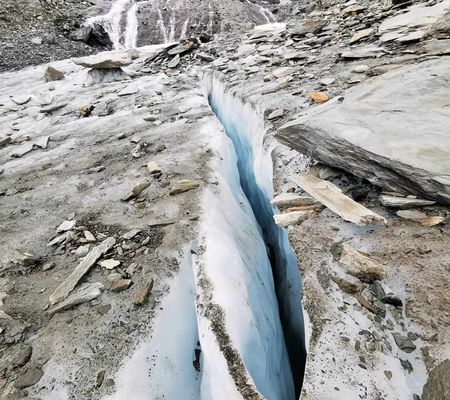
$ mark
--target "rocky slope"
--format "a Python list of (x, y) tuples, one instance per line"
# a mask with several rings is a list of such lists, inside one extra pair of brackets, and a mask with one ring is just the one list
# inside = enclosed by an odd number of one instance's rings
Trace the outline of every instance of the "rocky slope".
[[(0, 122), (1, 268), (0, 293), (1, 399), (132, 398), (273, 399), (298, 398), (294, 382), (303, 380), (301, 399), (444, 399), (447, 395), (449, 347), (449, 212), (446, 203), (434, 203), (434, 182), (447, 190), (449, 184), (438, 169), (448, 164), (448, 83), (449, 3), (432, 1), (411, 6), (408, 2), (328, 4), (315, 11), (294, 3), (289, 22), (257, 27), (245, 33), (223, 32), (210, 41), (191, 39), (175, 45), (142, 48), (129, 52), (111, 52), (80, 60), (66, 60), (19, 71), (1, 74)], [(286, 314), (298, 319), (302, 311), (294, 305), (301, 294), (304, 309), (307, 356), (304, 378), (293, 367), (293, 353), (302, 340), (289, 341)], [(279, 247), (294, 257), (285, 271), (274, 267), (274, 226), (262, 222), (275, 211), (267, 203), (273, 195), (277, 222), (283, 226)], [(325, 141), (327, 135), (346, 135), (324, 117), (335, 109), (343, 109), (356, 132), (342, 140)], [(416, 148), (402, 149), (401, 131), (410, 125), (415, 138), (423, 138), (428, 162), (402, 156), (421, 152)], [(425, 185), (417, 179), (384, 181), (400, 160), (409, 167), (401, 169), (401, 177), (424, 177)], [(361, 209), (382, 225), (365, 225), (353, 215)], [(315, 161), (311, 156), (329, 165), (310, 168), (308, 192), (304, 191), (305, 173)], [(395, 113), (406, 108), (412, 118), (402, 123)], [(363, 128), (372, 133), (369, 142), (357, 136)], [(438, 88), (423, 95), (429, 82)], [(442, 156), (435, 151), (440, 139)], [(387, 126), (400, 132), (390, 135)], [(301, 272), (303, 290), (297, 284)], [(278, 143), (279, 137), (293, 148)]]

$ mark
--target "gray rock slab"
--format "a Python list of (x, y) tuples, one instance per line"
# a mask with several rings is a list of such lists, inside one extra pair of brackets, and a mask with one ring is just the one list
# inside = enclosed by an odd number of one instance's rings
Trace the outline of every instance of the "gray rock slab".
[(396, 69), (371, 79), (347, 92), (343, 101), (331, 101), (312, 110), (304, 116), (281, 127), (276, 135), (280, 141), (303, 153), (311, 156), (325, 164), (337, 167), (369, 180), (377, 185), (390, 190), (410, 193), (445, 204), (450, 204), (450, 108), (447, 102), (450, 85), (449, 58), (441, 57), (418, 64)]

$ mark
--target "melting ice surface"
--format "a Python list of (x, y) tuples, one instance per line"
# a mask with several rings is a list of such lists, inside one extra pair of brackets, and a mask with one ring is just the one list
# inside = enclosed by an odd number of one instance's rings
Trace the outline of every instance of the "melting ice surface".
[(273, 218), (274, 210), (270, 202), (273, 196), (271, 151), (264, 149), (264, 131), (261, 120), (254, 110), (248, 105), (243, 104), (231, 94), (226, 92), (223, 83), (211, 77), (209, 83), (209, 101), (213, 110), (223, 125), (228, 136), (232, 140), (237, 157), (237, 165), (239, 173), (240, 185), (250, 204), (257, 221), (259, 230), (267, 248), (267, 252), (272, 269), (281, 322), (283, 329), (285, 341), (289, 356), (296, 396), (298, 399), (302, 383), (306, 356), (304, 340), (304, 327), (300, 295), (301, 283), (295, 254), (289, 244), (286, 230), (275, 225)]
[[(300, 279), (295, 256), (288, 244), (286, 232), (273, 224), (272, 194), (272, 163), (269, 149), (263, 147), (263, 128), (258, 114), (228, 93), (220, 82), (211, 77), (205, 81), (210, 104), (223, 125), (212, 119), (203, 125), (201, 133), (214, 153), (210, 167), (218, 185), (206, 185), (201, 200), (203, 212), (200, 219), (197, 244), (186, 249), (179, 273), (171, 284), (170, 292), (161, 303), (162, 310), (152, 322), (153, 330), (151, 335), (123, 365), (115, 378), (117, 390), (108, 400), (121, 400), (125, 398), (136, 400), (159, 399), (241, 400), (246, 397), (240, 387), (243, 382), (251, 386), (256, 399), (279, 400), (293, 400), (299, 397), (305, 357), (300, 295)], [(242, 365), (241, 375), (237, 380), (233, 370), (237, 363), (224, 352), (211, 319), (202, 308), (209, 300), (223, 310), (225, 332)], [(197, 368), (193, 362), (200, 346), (201, 354)], [(211, 284), (206, 291), (202, 279), (207, 279)]]

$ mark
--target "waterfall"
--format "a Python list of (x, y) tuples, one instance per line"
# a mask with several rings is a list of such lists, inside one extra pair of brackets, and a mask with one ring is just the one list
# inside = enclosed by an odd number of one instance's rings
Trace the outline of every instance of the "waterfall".
[(136, 47), (138, 24), (137, 16), (138, 4), (133, 1), (135, 0), (115, 0), (110, 9), (106, 14), (88, 18), (84, 24), (90, 26), (97, 24), (102, 26), (108, 34), (115, 50), (119, 50), (125, 48), (132, 48)]

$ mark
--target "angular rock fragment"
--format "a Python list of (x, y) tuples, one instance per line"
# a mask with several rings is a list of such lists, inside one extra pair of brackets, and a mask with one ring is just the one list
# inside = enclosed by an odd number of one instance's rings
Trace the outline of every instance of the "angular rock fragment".
[(50, 301), (53, 305), (65, 299), (75, 287), (83, 276), (88, 272), (101, 256), (105, 254), (110, 249), (113, 247), (116, 241), (113, 237), (109, 237), (100, 244), (91, 250), (88, 255), (86, 255), (73, 271), (57, 288), (50, 297)]
[(137, 197), (146, 189), (150, 186), (150, 182), (148, 181), (143, 181), (134, 186), (130, 192), (121, 199), (123, 201), (127, 201)]
[(145, 282), (142, 284), (140, 286), (135, 292), (133, 296), (133, 303), (138, 306), (142, 306), (147, 301), (152, 289), (154, 284), (154, 280), (150, 279), (149, 281)]
[(283, 193), (276, 196), (271, 202), (273, 206), (278, 208), (278, 209), (282, 210), (293, 207), (314, 205), (317, 204), (317, 201), (311, 197), (302, 195), (295, 193)]
[(114, 292), (119, 292), (127, 290), (132, 284), (132, 283), (131, 279), (121, 279), (112, 283), (110, 290)]
[(103, 69), (112, 69), (119, 68), (130, 65), (133, 61), (132, 60), (127, 53), (120, 54), (120, 53), (102, 53), (96, 55), (78, 58), (73, 58), (72, 61), (76, 64), (82, 66), (86, 68)]
[(10, 153), (10, 157), (15, 158), (19, 158), (25, 155), (33, 150), (33, 144), (31, 143), (24, 143), (17, 147), (14, 151)]
[(354, 276), (364, 282), (371, 282), (374, 280), (383, 280), (386, 276), (386, 270), (383, 265), (362, 254), (346, 243), (333, 245), (331, 250), (335, 258), (346, 270), (349, 274)]
[(367, 28), (369, 29), (364, 29), (356, 32), (351, 38), (349, 41), (349, 44), (353, 44), (363, 39), (368, 37), (373, 33), (373, 29), (371, 28)]
[(147, 165), (147, 169), (151, 175), (156, 175), (161, 173), (161, 169), (156, 162), (152, 161), (150, 161)]
[(396, 214), (400, 217), (404, 219), (411, 220), (419, 223), (425, 226), (433, 226), (441, 224), (445, 221), (445, 218), (440, 216), (433, 216), (429, 217), (424, 213), (417, 210), (399, 210)]
[(26, 367), (26, 370), (20, 373), (14, 382), (14, 386), (17, 388), (22, 389), (32, 386), (39, 382), (43, 375), (43, 372), (41, 367), (37, 365), (33, 365)]
[(407, 353), (409, 353), (413, 352), (416, 348), (416, 346), (411, 340), (408, 336), (405, 336), (398, 333), (393, 333), (393, 336), (398, 348)]
[(82, 285), (77, 289), (72, 292), (65, 300), (60, 303), (55, 307), (50, 309), (48, 312), (50, 315), (67, 310), (81, 304), (92, 300), (100, 296), (104, 288), (102, 284), (98, 282), (93, 283), (87, 283)]
[(307, 95), (316, 103), (321, 104), (326, 102), (330, 99), (329, 98), (326, 94), (319, 92), (311, 92)]
[(426, 200), (422, 199), (405, 197), (401, 197), (385, 195), (380, 195), (380, 201), (384, 206), (388, 207), (404, 209), (406, 208), (415, 207), (429, 206), (435, 204), (435, 201)]
[(64, 221), (63, 221), (57, 229), (58, 234), (59, 233), (69, 231), (74, 229), (76, 225), (76, 220), (66, 221), (68, 220)]
[(24, 250), (17, 249), (13, 249), (11, 253), (10, 259), (12, 263), (22, 265), (26, 267), (29, 267), (35, 265), (39, 262), (39, 259), (29, 252)]
[(435, 400), (450, 399), (450, 359), (446, 359), (431, 370), (429, 374), (428, 379), (423, 389), (422, 400)]
[(358, 203), (354, 201), (342, 193), (340, 189), (331, 183), (321, 179), (314, 175), (311, 171), (310, 173), (294, 176), (293, 181), (298, 184), (301, 188), (332, 211), (345, 220), (360, 226), (373, 225), (381, 225), (386, 224), (385, 218), (375, 213)]
[(2, 136), (4, 135), (0, 136), (0, 148), (1, 148), (9, 144), (10, 142), (11, 144), (11, 137), (9, 136)]
[(273, 111), (267, 116), (268, 120), (274, 120), (279, 118), (283, 116), (284, 115), (284, 111), (282, 109), (278, 109)]
[(64, 79), (64, 73), (50, 66), (48, 66), (45, 72), (44, 77), (44, 78), (46, 82), (58, 81)]
[(280, 214), (276, 214), (273, 216), (275, 223), (279, 226), (286, 228), (293, 225), (297, 225), (303, 222), (307, 219), (314, 215), (316, 213), (313, 211), (291, 211), (293, 212), (288, 212)]
[(177, 182), (173, 185), (170, 191), (170, 195), (175, 195), (195, 189), (199, 187), (200, 183), (199, 182), (186, 179)]
[(342, 274), (338, 275), (332, 275), (331, 278), (339, 287), (341, 290), (345, 292), (350, 294), (359, 293), (362, 291), (363, 287), (361, 281), (354, 277), (350, 275), (345, 274)]
[(99, 265), (104, 268), (110, 270), (111, 270), (119, 266), (121, 263), (120, 261), (112, 259), (107, 259), (99, 262)]

